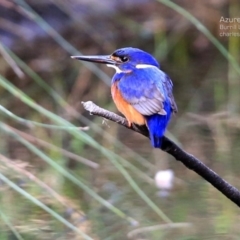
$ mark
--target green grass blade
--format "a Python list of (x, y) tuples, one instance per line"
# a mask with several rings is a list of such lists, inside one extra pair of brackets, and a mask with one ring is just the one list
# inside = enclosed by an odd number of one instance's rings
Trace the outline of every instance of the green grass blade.
[[(82, 141), (84, 141), (88, 144), (97, 149), (103, 154), (113, 163), (126, 179), (133, 188), (139, 195), (164, 221), (169, 221), (166, 215), (163, 218), (163, 213), (151, 200), (141, 189), (140, 187), (135, 187), (137, 186), (136, 182), (133, 186), (132, 182), (133, 180), (129, 173), (124, 169), (119, 167), (119, 165), (117, 161), (117, 156), (103, 147), (96, 141), (88, 135), (82, 131), (80, 133), (76, 131), (70, 129), (67, 131), (78, 139)], [(0, 84), (15, 96), (19, 98), (25, 103), (42, 114), (43, 114), (52, 120), (57, 122), (57, 123), (61, 125), (72, 126), (75, 126), (58, 116), (47, 110), (37, 104), (30, 98), (20, 90), (6, 80), (4, 77), (0, 76)], [(157, 213), (156, 211), (158, 208)], [(41, 151), (40, 154), (42, 154)], [(128, 180), (131, 179), (131, 181)]]
[[(9, 49), (5, 46), (3, 46), (6, 51), (27, 74), (28, 75), (54, 99), (60, 106), (64, 108), (71, 109), (71, 110), (83, 123), (87, 125), (90, 124), (89, 120), (85, 117), (76, 112), (71, 106), (69, 106), (67, 102), (52, 88), (36, 73), (25, 63), (19, 58)], [(129, 154), (131, 156), (148, 169), (154, 170), (154, 166), (141, 156), (140, 155), (129, 148), (109, 134), (105, 133), (104, 135), (106, 138), (110, 143), (114, 142), (116, 146), (120, 149), (124, 148)], [(149, 181), (149, 177), (143, 172), (138, 169), (132, 164), (125, 160), (125, 165), (129, 165), (127, 166), (134, 171), (136, 169), (138, 176), (140, 172), (143, 177)], [(102, 128), (95, 124), (91, 124), (91, 129), (100, 134), (102, 134)]]
[(235, 58), (231, 55), (225, 47), (218, 41), (216, 37), (214, 37), (212, 33), (195, 17), (189, 12), (177, 4), (171, 1), (167, 0), (156, 0), (158, 1), (165, 5), (174, 10), (185, 17), (187, 19), (201, 32), (210, 40), (213, 44), (222, 54), (229, 62), (233, 67), (236, 72), (240, 75), (240, 67), (238, 63)]
[(32, 144), (13, 131), (4, 124), (0, 122), (0, 128), (4, 131), (10, 135), (15, 138), (30, 150), (55, 169), (55, 170), (59, 172), (65, 177), (74, 183), (85, 191), (104, 206), (113, 212), (118, 216), (128, 221), (132, 224), (137, 221), (129, 217), (120, 210), (112, 205), (111, 203), (102, 198), (97, 194), (90, 188), (80, 180), (73, 175), (49, 157), (36, 147)]
[[(23, 0), (15, 0), (16, 3), (25, 9), (26, 12), (29, 17), (34, 21), (47, 33), (64, 49), (70, 54), (73, 55), (81, 55), (81, 52), (79, 51), (75, 48), (67, 41), (53, 28), (38, 14)], [(110, 79), (103, 71), (94, 64), (85, 62), (83, 62), (84, 65), (94, 73), (103, 81), (108, 85), (110, 85), (111, 80)], [(69, 55), (69, 59), (70, 61), (70, 57)]]
[(22, 237), (11, 223), (7, 217), (2, 211), (0, 207), (0, 216), (5, 224), (7, 225), (12, 232), (16, 238), (16, 239), (20, 240), (24, 240), (24, 238)]
[(85, 239), (90, 240), (94, 240), (89, 236), (87, 235), (78, 228), (76, 227), (66, 220), (64, 218), (37, 199), (21, 188), (17, 186), (14, 182), (11, 181), (6, 177), (2, 174), (0, 172), (0, 179), (4, 182), (9, 186), (22, 195), (33, 203), (41, 208), (47, 212), (52, 216), (62, 223), (66, 226), (73, 230), (75, 232), (82, 236)]

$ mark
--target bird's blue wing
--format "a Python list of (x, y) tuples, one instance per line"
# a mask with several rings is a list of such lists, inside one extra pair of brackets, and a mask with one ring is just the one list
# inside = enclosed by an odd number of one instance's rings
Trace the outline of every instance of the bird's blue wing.
[[(128, 74), (121, 78), (118, 84), (118, 87), (124, 99), (129, 103), (139, 112), (143, 115), (148, 116), (155, 114), (166, 115), (165, 107), (166, 103), (170, 104), (174, 106), (176, 105), (172, 95), (172, 85), (171, 81), (165, 73), (155, 67), (151, 67), (149, 68), (139, 69)], [(173, 111), (177, 108), (174, 107)]]
[(175, 113), (179, 112), (178, 111), (178, 110), (174, 97), (172, 92), (173, 88), (173, 84), (169, 76), (167, 74), (166, 77), (164, 81), (164, 84), (167, 92), (167, 96), (170, 101), (172, 111)]

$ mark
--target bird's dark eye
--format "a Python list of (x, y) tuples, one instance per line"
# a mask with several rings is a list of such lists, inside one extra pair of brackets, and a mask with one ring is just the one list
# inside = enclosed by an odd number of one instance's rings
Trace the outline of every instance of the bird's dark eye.
[(120, 58), (122, 62), (126, 62), (130, 59), (126, 56), (122, 56), (121, 58), (120, 56)]

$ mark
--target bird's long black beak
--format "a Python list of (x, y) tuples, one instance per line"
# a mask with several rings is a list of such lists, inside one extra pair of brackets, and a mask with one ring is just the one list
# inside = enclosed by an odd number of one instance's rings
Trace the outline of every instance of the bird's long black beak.
[(116, 61), (112, 59), (110, 55), (100, 55), (98, 56), (71, 56), (71, 58), (84, 61), (93, 62), (107, 64), (115, 65), (116, 63)]

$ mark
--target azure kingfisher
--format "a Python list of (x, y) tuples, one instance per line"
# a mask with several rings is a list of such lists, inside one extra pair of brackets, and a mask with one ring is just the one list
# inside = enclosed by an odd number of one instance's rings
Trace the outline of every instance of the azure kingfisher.
[(116, 72), (112, 79), (111, 86), (111, 92), (114, 103), (118, 109), (126, 118), (130, 127), (132, 123), (140, 125), (146, 125), (149, 131), (149, 134), (152, 146), (156, 148), (161, 148), (162, 138), (169, 122), (172, 112), (177, 113), (177, 106), (174, 99), (172, 91), (173, 89), (173, 84), (170, 78), (167, 74), (160, 70), (160, 66), (154, 57), (148, 53), (139, 49), (130, 47), (116, 49), (111, 55), (91, 56), (72, 56), (72, 58), (80, 60), (105, 64), (109, 67), (115, 68)]

